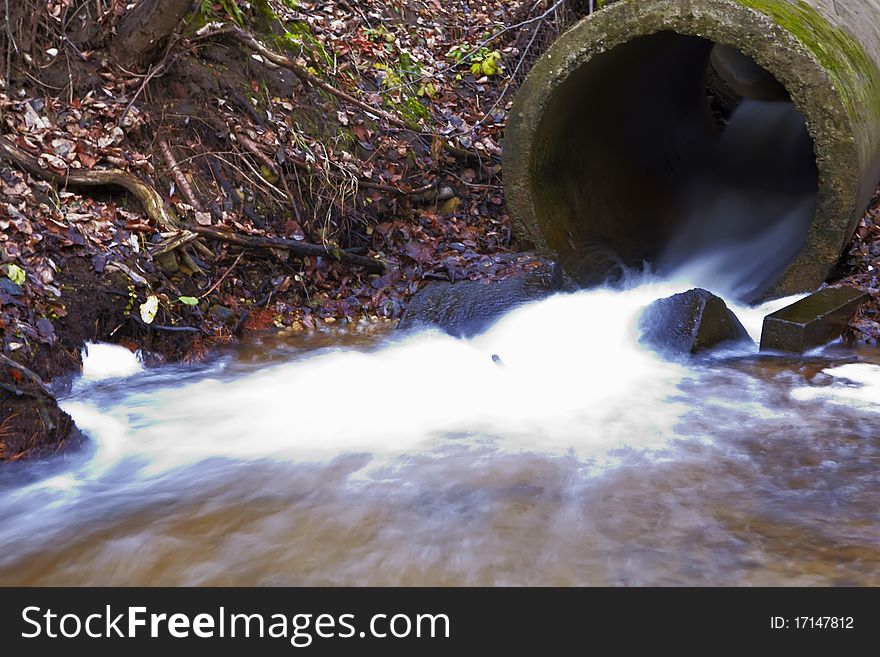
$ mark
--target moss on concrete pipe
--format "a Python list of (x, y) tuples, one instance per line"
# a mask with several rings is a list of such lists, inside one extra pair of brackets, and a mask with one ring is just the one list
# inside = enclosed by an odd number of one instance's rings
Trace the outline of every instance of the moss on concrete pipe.
[(679, 173), (717, 132), (707, 116), (706, 79), (715, 46), (744, 54), (780, 83), (804, 118), (813, 143), (818, 177), (817, 210), (798, 254), (765, 297), (816, 289), (826, 278), (846, 247), (880, 180), (880, 0), (622, 0), (573, 26), (535, 64), (512, 109), (505, 144), (504, 179), (511, 216), (517, 234), (538, 247), (558, 254), (565, 263), (588, 261), (590, 244), (606, 243), (627, 263), (655, 258), (681, 221), (675, 193)]

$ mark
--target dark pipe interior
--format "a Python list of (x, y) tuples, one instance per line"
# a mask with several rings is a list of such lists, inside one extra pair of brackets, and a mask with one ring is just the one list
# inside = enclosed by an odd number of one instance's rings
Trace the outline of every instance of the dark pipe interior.
[[(745, 266), (759, 269), (744, 286), (728, 281), (742, 299), (751, 301), (767, 290), (800, 251), (815, 209), (818, 177), (812, 143), (802, 118), (779, 83), (738, 51), (726, 49), (729, 70), (715, 70), (712, 41), (663, 31), (631, 41), (593, 59), (569, 78), (550, 100), (537, 136), (532, 177), (537, 213), (549, 246), (558, 251), (570, 274), (585, 284), (597, 283), (608, 274), (609, 246), (622, 262), (633, 267), (645, 262), (669, 274), (686, 264), (723, 249), (731, 251), (719, 272), (747, 259)], [(758, 72), (761, 92), (743, 100), (742, 93), (752, 93), (740, 74), (748, 78), (750, 65)], [(748, 243), (761, 237), (761, 248)]]

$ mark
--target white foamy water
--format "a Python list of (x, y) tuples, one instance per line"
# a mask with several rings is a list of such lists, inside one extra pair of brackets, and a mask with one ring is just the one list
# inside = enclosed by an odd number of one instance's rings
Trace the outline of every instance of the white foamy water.
[(823, 373), (834, 379), (829, 385), (820, 387), (800, 387), (792, 391), (792, 398), (801, 401), (810, 401), (825, 400), (845, 406), (857, 406), (864, 409), (880, 413), (880, 366), (866, 363), (854, 363), (825, 369)]
[[(698, 359), (671, 363), (640, 344), (636, 328), (641, 310), (654, 300), (691, 288), (690, 283), (647, 282), (625, 291), (595, 290), (554, 297), (514, 310), (481, 335), (465, 341), (437, 332), (393, 334), (368, 346), (312, 350), (279, 348), (255, 363), (236, 353), (221, 354), (208, 364), (144, 370), (135, 355), (119, 348), (90, 346), (83, 376), (63, 405), (89, 437), (85, 448), (62, 462), (24, 466), (18, 475), (0, 472), (0, 583), (149, 584), (571, 584), (785, 583), (764, 551), (774, 537), (743, 535), (741, 527), (763, 527), (762, 514), (804, 519), (790, 487), (815, 480), (814, 507), (834, 498), (834, 533), (842, 542), (870, 547), (874, 463), (880, 466), (879, 421), (873, 408), (862, 408), (880, 383), (880, 367), (859, 363), (828, 363), (813, 380), (782, 361), (757, 359), (757, 345), (741, 344)], [(758, 339), (763, 317), (791, 299), (752, 309), (732, 306), (754, 339)], [(847, 576), (857, 577), (874, 562), (861, 556)], [(825, 532), (824, 514), (812, 515), (810, 532)], [(837, 476), (845, 478), (852, 501), (842, 501)], [(775, 547), (783, 564), (802, 557)], [(799, 543), (785, 532), (779, 539), (788, 547)], [(768, 562), (762, 571), (740, 566)]]
[(611, 452), (625, 448), (648, 450), (663, 447), (672, 435), (669, 429), (681, 408), (667, 399), (686, 372), (683, 366), (667, 362), (639, 344), (635, 323), (642, 308), (655, 299), (681, 290), (667, 285), (650, 285), (624, 292), (605, 290), (558, 296), (514, 311), (481, 336), (465, 341), (434, 331), (403, 338), (374, 351), (339, 350), (296, 361), (272, 365), (238, 378), (214, 377), (130, 393), (124, 402), (106, 410), (76, 395), (63, 406), (95, 441), (95, 463), (106, 469), (122, 458), (139, 458), (150, 475), (213, 457), (249, 460), (267, 458), (294, 461), (325, 461), (347, 453), (368, 453), (376, 457), (439, 448), (455, 434), (479, 435), (504, 452), (527, 450), (558, 454), (571, 452), (601, 467), (615, 460)]
[(82, 354), (83, 362), (81, 377), (81, 383), (95, 382), (108, 379), (128, 377), (144, 371), (143, 363), (139, 355), (119, 345), (100, 343), (87, 342)]

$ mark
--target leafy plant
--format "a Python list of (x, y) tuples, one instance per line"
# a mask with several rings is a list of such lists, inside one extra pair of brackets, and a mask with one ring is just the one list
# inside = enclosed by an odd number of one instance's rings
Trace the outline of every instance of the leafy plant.
[(17, 285), (22, 286), (25, 282), (26, 278), (26, 274), (24, 270), (15, 264), (9, 264), (7, 267), (7, 278)]
[(245, 17), (235, 0), (202, 0), (198, 12), (203, 21), (210, 20), (210, 17), (216, 14), (215, 8), (218, 4), (222, 13), (228, 16), (240, 27), (244, 27), (245, 23)]
[(485, 76), (490, 77), (494, 75), (500, 75), (504, 69), (501, 63), (502, 55), (499, 51), (481, 47), (475, 50), (465, 44), (461, 44), (449, 50), (447, 54), (457, 65), (468, 65), (472, 74), (478, 76)]
[(395, 40), (395, 36), (381, 25), (376, 28), (368, 27), (363, 30), (366, 37), (372, 42), (378, 42), (393, 43)]

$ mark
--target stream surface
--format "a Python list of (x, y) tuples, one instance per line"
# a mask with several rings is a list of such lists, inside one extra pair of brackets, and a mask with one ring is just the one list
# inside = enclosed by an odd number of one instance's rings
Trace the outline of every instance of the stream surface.
[[(0, 584), (20, 585), (880, 585), (880, 352), (831, 346), (805, 357), (758, 356), (756, 346), (742, 346), (684, 363), (669, 363), (638, 343), (637, 317), (646, 304), (689, 286), (647, 282), (625, 292), (598, 290), (554, 297), (516, 310), (476, 338), (461, 341), (436, 332), (335, 335), (262, 340), (216, 354), (205, 364), (146, 369), (124, 348), (91, 345), (84, 372), (62, 404), (89, 438), (84, 448), (62, 458), (0, 470)], [(765, 314), (785, 301), (760, 309), (736, 309), (755, 339)]]

